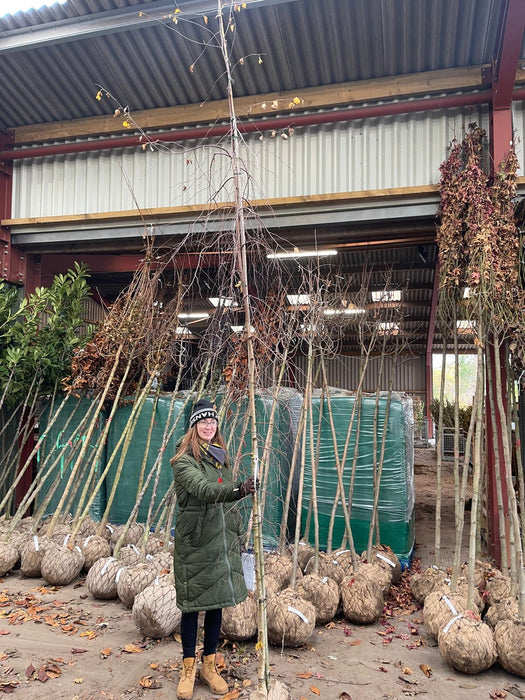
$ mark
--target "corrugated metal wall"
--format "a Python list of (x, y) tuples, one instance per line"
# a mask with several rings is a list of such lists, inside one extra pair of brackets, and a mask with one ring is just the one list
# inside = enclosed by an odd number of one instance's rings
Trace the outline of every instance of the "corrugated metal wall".
[[(383, 369), (381, 375), (380, 390), (388, 391), (390, 382), (391, 372), (394, 371), (393, 390), (409, 394), (414, 398), (425, 399), (425, 356), (417, 357), (399, 356), (394, 365), (393, 358), (385, 356)], [(332, 387), (351, 390), (357, 390), (360, 374), (360, 361), (359, 357), (340, 356), (326, 362), (328, 384)], [(366, 392), (376, 392), (380, 371), (381, 357), (370, 358), (362, 389)], [(307, 357), (296, 357), (296, 380), (300, 388), (304, 388), (304, 382), (307, 366)]]
[[(488, 113), (485, 107), (448, 110), (355, 121), (319, 127), (298, 128), (285, 139), (279, 134), (247, 137), (244, 151), (247, 170), (253, 177), (253, 187), (244, 195), (252, 199), (274, 198), (436, 184), (439, 180), (439, 166), (446, 157), (448, 144), (455, 137), (461, 138), (468, 123), (473, 121), (488, 128)], [(222, 201), (232, 200), (231, 188), (225, 185), (230, 164), (219, 142), (203, 144), (187, 142), (183, 144), (167, 144), (160, 149), (138, 148), (15, 161), (12, 218), (67, 215), (148, 208), (203, 204), (211, 200)], [(523, 102), (515, 107), (518, 133), (523, 134)]]

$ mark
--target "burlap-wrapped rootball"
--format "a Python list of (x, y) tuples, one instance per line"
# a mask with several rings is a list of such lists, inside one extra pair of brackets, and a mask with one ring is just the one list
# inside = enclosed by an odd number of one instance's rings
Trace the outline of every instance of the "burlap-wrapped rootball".
[[(309, 544), (305, 542), (301, 541), (297, 544), (297, 555), (298, 565), (304, 573), (305, 566), (315, 553), (315, 549)], [(293, 558), (293, 552), (296, 544), (292, 544), (289, 548), (289, 552), (291, 557)]]
[(316, 624), (324, 624), (333, 619), (339, 606), (340, 594), (339, 586), (336, 581), (328, 577), (321, 577), (317, 574), (307, 574), (298, 583), (296, 587), (297, 593), (303, 598), (311, 602), (314, 606), (316, 614)]
[(426, 631), (432, 638), (437, 639), (439, 632), (451, 619), (459, 614), (463, 614), (467, 612), (467, 603), (466, 599), (463, 595), (453, 594), (446, 595), (439, 591), (433, 591), (425, 597), (423, 612), (423, 618)]
[[(401, 579), (401, 564), (398, 558), (393, 551), (388, 545), (379, 544), (372, 547), (370, 563), (374, 563), (388, 571), (391, 576), (391, 582), (396, 583)], [(362, 554), (362, 559), (366, 560), (367, 551)]]
[(160, 638), (166, 637), (174, 633), (180, 625), (181, 612), (176, 603), (176, 592), (172, 576), (157, 576), (154, 581), (135, 596), (132, 611), (133, 620), (137, 628), (145, 637)]
[(67, 544), (69, 539), (71, 538), (72, 530), (70, 526), (66, 524), (60, 524), (62, 525), (57, 525), (51, 535), (49, 536), (52, 541), (62, 546)]
[[(489, 562), (481, 560), (476, 560), (474, 564), (474, 584), (480, 592), (485, 589), (486, 579), (492, 575), (495, 570)], [(461, 573), (462, 577), (467, 578), (468, 576), (468, 563), (464, 563), (461, 568)]]
[(151, 534), (148, 538), (145, 549), (145, 553), (153, 556), (160, 552), (169, 550), (164, 540)]
[(340, 585), (340, 589), (344, 616), (350, 621), (359, 624), (369, 624), (375, 622), (381, 616), (384, 605), (384, 601), (381, 585), (371, 577), (359, 572), (350, 574), (344, 577)]
[(518, 619), (518, 604), (517, 600), (513, 598), (510, 598), (488, 607), (483, 620), (494, 630), (499, 621)]
[(231, 641), (245, 641), (254, 637), (257, 632), (257, 604), (253, 593), (249, 592), (247, 597), (244, 601), (237, 605), (232, 607), (224, 608), (222, 613), (221, 636)]
[(411, 592), (416, 601), (423, 604), (427, 595), (435, 589), (444, 585), (449, 579), (444, 571), (434, 566), (430, 566), (422, 572), (414, 573), (411, 578)]
[(117, 582), (117, 594), (122, 603), (128, 608), (132, 608), (134, 601), (136, 595), (153, 582), (159, 572), (148, 563), (139, 563), (132, 566), (126, 567), (120, 576)]
[(84, 562), (84, 556), (78, 546), (70, 547), (62, 545), (55, 547), (48, 547), (42, 559), (41, 568), (41, 575), (44, 580), (53, 585), (67, 585), (77, 578), (82, 569)]
[[(267, 576), (265, 572), (264, 582), (265, 586), (265, 594), (267, 599), (281, 592), (282, 588), (279, 582), (275, 577), (268, 575)], [(256, 591), (256, 597), (258, 595)]]
[(105, 538), (111, 543), (111, 539), (116, 526), (109, 524), (105, 524), (103, 528), (101, 529), (99, 524), (99, 528), (97, 530), (96, 534), (97, 534)]
[(497, 623), (494, 632), (494, 637), (499, 661), (505, 670), (525, 679), (525, 621), (516, 619), (511, 620), (507, 619)]
[(380, 585), (383, 597), (387, 596), (390, 588), (391, 580), (391, 572), (384, 568), (374, 563), (360, 563), (357, 571)]
[(99, 559), (109, 557), (111, 554), (111, 545), (105, 538), (95, 535), (90, 535), (80, 541), (79, 546), (84, 556), (84, 570), (88, 571), (95, 562)]
[[(281, 589), (285, 588), (290, 584), (292, 573), (293, 561), (288, 554), (268, 553), (265, 556), (264, 566), (265, 570), (265, 576), (271, 576), (279, 582)], [(302, 572), (298, 567), (296, 574), (296, 578), (302, 577)]]
[(132, 544), (122, 547), (117, 557), (123, 565), (127, 566), (134, 565), (140, 562), (143, 558), (141, 553), (137, 546)]
[(9, 542), (0, 542), (0, 576), (2, 576), (12, 569), (18, 562), (19, 558), (19, 552), (18, 548), (8, 541)]
[[(157, 570), (158, 574), (165, 574), (170, 572), (173, 568), (173, 558), (171, 554), (167, 551), (159, 551), (157, 554), (153, 555), (150, 561), (153, 567)], [(152, 555), (146, 555), (147, 557)]]
[(511, 579), (498, 570), (493, 570), (490, 576), (487, 577), (484, 597), (488, 605), (493, 605), (511, 597)]
[(121, 546), (132, 544), (137, 545), (137, 544), (144, 534), (144, 525), (140, 523), (132, 523), (128, 529), (126, 525), (120, 525), (115, 528), (111, 535), (111, 541), (114, 546), (117, 543), (125, 530), (126, 532)]
[(439, 650), (444, 659), (455, 669), (467, 674), (475, 675), (489, 668), (495, 661), (497, 657), (496, 648), (491, 627), (480, 621), (458, 615), (450, 620), (445, 627), (441, 629), (438, 635)]
[(311, 602), (307, 601), (301, 597), (292, 589), (283, 589), (278, 595), (270, 598), (267, 603), (267, 615), (268, 637), (271, 643), (283, 647), (298, 647), (304, 644), (310, 639), (316, 625), (315, 609)]
[(97, 534), (98, 523), (93, 520), (90, 516), (86, 516), (82, 521), (78, 530), (78, 535), (80, 539), (84, 539), (90, 536)]
[(42, 560), (46, 550), (50, 546), (51, 540), (45, 536), (31, 535), (27, 539), (20, 552), (21, 560), (21, 571), (25, 577), (40, 577)]
[(330, 556), (337, 561), (339, 566), (345, 571), (345, 574), (350, 572), (353, 568), (352, 552), (348, 549), (339, 549), (332, 552)]
[(92, 565), (86, 577), (86, 587), (93, 597), (97, 599), (108, 600), (116, 599), (118, 597), (117, 590), (117, 580), (119, 576), (125, 568), (120, 561), (112, 557), (106, 557), (98, 560)]
[[(346, 573), (345, 569), (333, 556), (320, 552), (318, 560), (318, 569), (317, 573), (322, 577), (327, 576), (335, 580), (337, 583), (341, 583)], [(304, 574), (316, 573), (315, 568), (315, 557), (312, 557), (307, 563), (304, 570)]]
[(22, 532), (31, 533), (35, 525), (35, 520), (33, 516), (27, 516), (22, 518), (17, 527), (17, 530)]
[[(468, 599), (469, 588), (468, 581), (465, 577), (459, 577), (457, 581), (455, 586), (454, 593), (462, 596), (466, 599)], [(476, 587), (472, 590), (474, 604), (477, 610), (481, 613), (485, 607), (485, 603)]]

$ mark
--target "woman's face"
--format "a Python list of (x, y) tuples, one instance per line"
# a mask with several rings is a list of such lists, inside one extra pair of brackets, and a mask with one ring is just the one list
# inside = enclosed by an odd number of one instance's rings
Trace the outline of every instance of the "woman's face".
[(205, 419), (197, 422), (196, 425), (198, 437), (205, 442), (211, 442), (215, 436), (217, 429), (217, 421), (214, 419)]

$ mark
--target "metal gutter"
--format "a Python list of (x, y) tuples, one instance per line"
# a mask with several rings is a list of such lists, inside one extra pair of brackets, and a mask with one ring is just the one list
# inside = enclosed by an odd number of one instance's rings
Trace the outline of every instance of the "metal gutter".
[[(251, 133), (294, 128), (395, 115), (488, 103), (492, 100), (492, 92), (489, 88), (472, 93), (428, 98), (337, 110), (325, 111), (308, 114), (297, 114), (237, 123), (240, 133)], [(165, 143), (224, 136), (228, 134), (231, 128), (229, 124), (179, 129), (142, 136), (137, 135), (50, 145), (0, 151), (0, 160), (11, 161), (23, 159), (111, 149), (143, 146), (149, 143), (161, 142)], [(513, 91), (512, 100), (525, 100), (525, 87)]]

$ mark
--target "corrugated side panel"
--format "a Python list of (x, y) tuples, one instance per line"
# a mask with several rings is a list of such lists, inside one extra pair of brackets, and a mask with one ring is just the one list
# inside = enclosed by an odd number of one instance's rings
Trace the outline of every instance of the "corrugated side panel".
[(513, 103), (513, 124), (516, 149), (519, 165), (518, 176), (523, 176), (525, 172), (525, 101), (518, 101)]
[[(368, 392), (375, 392), (380, 377), (380, 390), (385, 391), (389, 390), (391, 372), (394, 371), (393, 391), (408, 394), (413, 397), (423, 399), (425, 395), (425, 357), (408, 357), (402, 356), (397, 359), (394, 367), (393, 357), (385, 357), (382, 372), (381, 371), (381, 357), (370, 358), (363, 384), (363, 391)], [(351, 356), (340, 356), (326, 361), (327, 381), (330, 386), (341, 389), (356, 390), (359, 384), (360, 374), (360, 358)], [(296, 380), (300, 389), (304, 388), (304, 382), (307, 366), (307, 357), (296, 357)]]
[[(250, 199), (273, 198), (436, 184), (439, 180), (439, 166), (447, 155), (447, 148), (454, 137), (461, 138), (468, 123), (473, 121), (488, 127), (487, 109), (481, 108), (448, 110), (355, 121), (319, 127), (305, 127), (273, 135), (265, 132), (261, 140), (256, 134), (247, 137), (242, 151), (246, 169), (251, 175), (250, 185), (243, 194)], [(208, 143), (187, 142), (143, 148), (125, 149), (16, 161), (14, 167), (13, 218), (67, 215), (204, 204), (210, 201), (230, 201), (233, 197), (231, 182), (231, 162), (221, 142)]]

